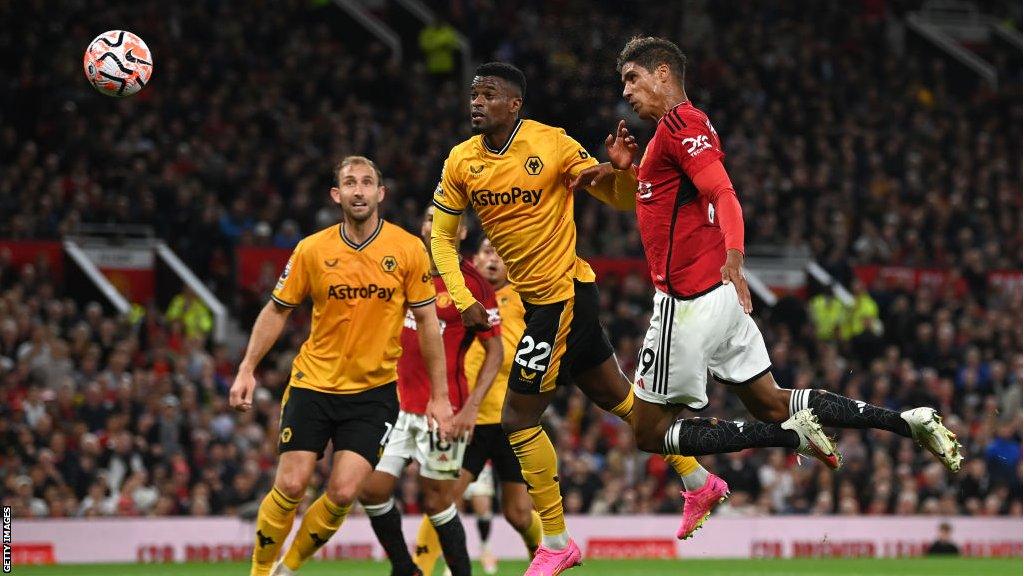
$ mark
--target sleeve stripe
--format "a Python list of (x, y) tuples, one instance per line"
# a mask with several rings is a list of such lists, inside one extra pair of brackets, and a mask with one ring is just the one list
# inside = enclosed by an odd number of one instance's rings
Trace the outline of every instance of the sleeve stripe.
[(289, 303), (279, 298), (272, 294), (271, 299), (278, 304), (285, 307), (290, 308), (297, 308), (298, 304)]
[(436, 208), (441, 210), (449, 214), (457, 216), (462, 214), (463, 210), (456, 210), (443, 205), (438, 202), (434, 199), (433, 204)]
[(437, 296), (433, 296), (425, 300), (417, 302), (411, 302), (407, 304), (411, 308), (415, 308), (424, 306), (435, 302)]

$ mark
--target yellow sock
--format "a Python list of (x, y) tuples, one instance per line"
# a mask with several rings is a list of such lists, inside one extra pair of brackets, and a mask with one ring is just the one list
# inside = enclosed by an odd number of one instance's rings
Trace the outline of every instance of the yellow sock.
[(296, 570), (333, 536), (342, 524), (350, 509), (350, 505), (341, 506), (334, 503), (328, 498), (326, 494), (322, 494), (310, 507), (304, 516), (298, 532), (284, 558), (284, 565), (291, 570)]
[(627, 396), (617, 405), (611, 409), (611, 413), (619, 417), (627, 423), (632, 425), (631, 421), (635, 397), (631, 387), (628, 391)]
[(291, 530), (299, 500), (292, 499), (286, 496), (274, 486), (263, 500), (259, 508), (256, 526), (257, 530), (250, 575), (255, 576), (267, 576), (275, 561), (280, 549)]
[(664, 455), (665, 461), (676, 471), (679, 476), (683, 476), (691, 473), (701, 466), (699, 463), (694, 457), (674, 455)]
[(510, 443), (519, 460), (532, 502), (541, 519), (544, 535), (558, 536), (566, 531), (564, 516), (558, 481), (557, 458), (554, 448), (548, 436), (541, 426), (536, 426), (508, 434)]
[(429, 576), (433, 574), (435, 565), (442, 552), (439, 538), (435, 529), (428, 517), (424, 514), (418, 532), (414, 560), (415, 564), (425, 576)]
[[(679, 476), (683, 476), (691, 473), (701, 466), (694, 457), (674, 455), (665, 455), (663, 459), (676, 471)], [(632, 424), (631, 420), (633, 413), (633, 408), (635, 396), (631, 387), (625, 399), (617, 405), (611, 409), (611, 412), (628, 423)]]
[(531, 557), (541, 543), (542, 533), (542, 524), (540, 516), (536, 510), (531, 510), (531, 522), (529, 526), (525, 531), (520, 533)]

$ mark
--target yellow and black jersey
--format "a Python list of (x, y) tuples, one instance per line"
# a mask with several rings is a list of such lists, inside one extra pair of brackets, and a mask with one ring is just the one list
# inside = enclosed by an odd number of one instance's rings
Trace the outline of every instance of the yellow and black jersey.
[[(499, 312), (501, 319), (504, 354), (503, 362), (490, 389), (482, 402), (478, 412), (476, 424), (497, 424), (501, 422), (501, 414), (509, 377), (519, 343), (525, 329), (525, 311), (521, 298), (509, 283), (496, 292)], [(465, 373), (471, 388), (475, 387), (478, 375), (485, 357), (485, 350), (479, 342), (474, 341), (467, 352), (464, 361)]]
[(595, 278), (593, 269), (576, 254), (576, 229), (573, 214), (574, 199), (566, 184), (583, 169), (598, 164), (583, 147), (561, 129), (530, 120), (520, 120), (506, 143), (499, 149), (492, 149), (481, 135), (474, 136), (453, 148), (445, 163), (441, 181), (434, 193), (434, 205), (439, 210), (458, 216), (469, 206), (477, 213), (487, 236), (508, 267), (509, 280), (524, 301), (536, 304), (553, 303), (571, 298), (574, 292), (573, 281), (593, 282)]
[(272, 294), (272, 299), (281, 306), (296, 307), (309, 296), (314, 304), (310, 334), (293, 363), (290, 385), (331, 393), (357, 393), (397, 380), (396, 365), (401, 352), (400, 339), (406, 308), (431, 304), (435, 298), (434, 283), (430, 274), (430, 260), (422, 241), (399, 227), (381, 220), (375, 232), (359, 245), (346, 237), (343, 225), (335, 225), (307, 237), (298, 244), (287, 264)]

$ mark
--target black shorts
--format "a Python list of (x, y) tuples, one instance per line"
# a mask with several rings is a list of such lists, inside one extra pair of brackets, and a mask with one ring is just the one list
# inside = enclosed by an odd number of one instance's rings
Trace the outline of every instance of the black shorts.
[(282, 400), (281, 429), (278, 446), (279, 453), (291, 451), (310, 451), (316, 453), (318, 459), (323, 455), (328, 441), (333, 442), (333, 451), (348, 450), (361, 455), (374, 467), (378, 462), (389, 432), (393, 427), (399, 412), (396, 383), (392, 382), (366, 391), (350, 394), (336, 394), (289, 386)]
[(502, 428), (501, 424), (485, 424), (475, 426), (472, 438), (466, 449), (461, 467), (472, 474), (474, 479), (478, 478), (487, 461), (490, 460), (495, 473), (499, 481), (525, 483), (523, 478), (519, 461), (511, 446), (507, 437)]
[(557, 303), (537, 305), (524, 302), (526, 327), (517, 349), (508, 384), (510, 389), (520, 394), (536, 394), (553, 390), (555, 386), (571, 382), (574, 375), (584, 372), (602, 363), (613, 354), (613, 349), (599, 319), (599, 296), (595, 283), (574, 281), (575, 294), (573, 298)]

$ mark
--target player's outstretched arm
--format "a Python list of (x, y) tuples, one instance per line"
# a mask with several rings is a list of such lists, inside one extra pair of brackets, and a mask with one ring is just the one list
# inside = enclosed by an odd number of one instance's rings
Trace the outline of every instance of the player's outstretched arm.
[(457, 247), (458, 229), (460, 216), (448, 213), (441, 209), (435, 210), (431, 235), (431, 253), (435, 266), (439, 272), (454, 303), (462, 315), (463, 323), (467, 329), (481, 331), (489, 329), (490, 325), (486, 310), (475, 298), (467, 286), (460, 268), (460, 259)]
[(238, 372), (229, 392), (229, 405), (236, 410), (244, 412), (251, 408), (254, 390), (256, 386), (254, 372), (260, 362), (279, 337), (291, 312), (291, 308), (280, 305), (273, 301), (269, 301), (260, 313), (255, 321), (245, 355), (239, 367)]
[(428, 423), (432, 426), (436, 425), (442, 437), (446, 439), (451, 438), (451, 425), (452, 413), (447, 382), (445, 355), (435, 303), (411, 308), (417, 325), (417, 335), (420, 348), (430, 380), (431, 389), (426, 412)]

